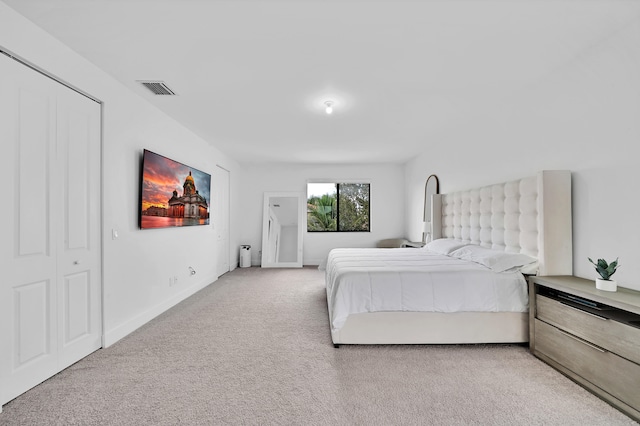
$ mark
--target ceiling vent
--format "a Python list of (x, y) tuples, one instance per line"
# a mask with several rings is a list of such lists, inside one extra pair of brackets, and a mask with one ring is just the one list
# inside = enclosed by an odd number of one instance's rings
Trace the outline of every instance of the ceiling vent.
[(162, 81), (138, 81), (156, 95), (161, 95), (176, 96), (176, 93), (171, 89)]

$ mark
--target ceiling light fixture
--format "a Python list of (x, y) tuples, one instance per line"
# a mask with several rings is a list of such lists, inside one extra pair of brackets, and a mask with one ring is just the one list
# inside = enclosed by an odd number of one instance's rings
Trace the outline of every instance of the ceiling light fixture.
[(324, 102), (326, 114), (331, 115), (333, 111), (333, 106), (335, 104), (331, 101), (328, 100)]

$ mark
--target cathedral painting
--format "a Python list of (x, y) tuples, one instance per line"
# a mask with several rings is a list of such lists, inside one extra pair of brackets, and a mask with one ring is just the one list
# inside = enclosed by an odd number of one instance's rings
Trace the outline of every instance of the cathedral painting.
[(178, 190), (173, 190), (173, 196), (168, 201), (168, 217), (185, 218), (192, 218), (196, 219), (203, 218), (208, 218), (208, 205), (206, 199), (197, 192), (191, 170), (185, 180), (183, 186), (183, 192), (182, 196), (178, 196)]
[(209, 224), (209, 205), (211, 176), (196, 169), (154, 153), (145, 149), (143, 157), (141, 188), (141, 204), (140, 225), (142, 229), (176, 226), (204, 225)]

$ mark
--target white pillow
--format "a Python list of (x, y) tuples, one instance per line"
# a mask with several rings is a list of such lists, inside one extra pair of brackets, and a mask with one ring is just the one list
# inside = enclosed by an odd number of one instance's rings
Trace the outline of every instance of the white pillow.
[(521, 253), (510, 253), (475, 245), (467, 245), (450, 253), (450, 256), (480, 264), (496, 272), (515, 271), (520, 271), (525, 269), (529, 272), (537, 267), (537, 259)]
[(440, 238), (442, 239), (437, 239), (430, 242), (423, 247), (428, 250), (439, 254), (448, 255), (453, 251), (462, 247), (466, 246), (468, 244), (459, 240), (446, 238)]

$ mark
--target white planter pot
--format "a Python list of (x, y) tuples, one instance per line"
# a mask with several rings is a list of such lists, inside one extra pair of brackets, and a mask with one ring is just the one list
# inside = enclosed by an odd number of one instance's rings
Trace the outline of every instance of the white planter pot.
[(597, 280), (596, 278), (596, 288), (600, 290), (613, 292), (617, 291), (617, 284), (615, 280), (606, 280), (598, 278)]

